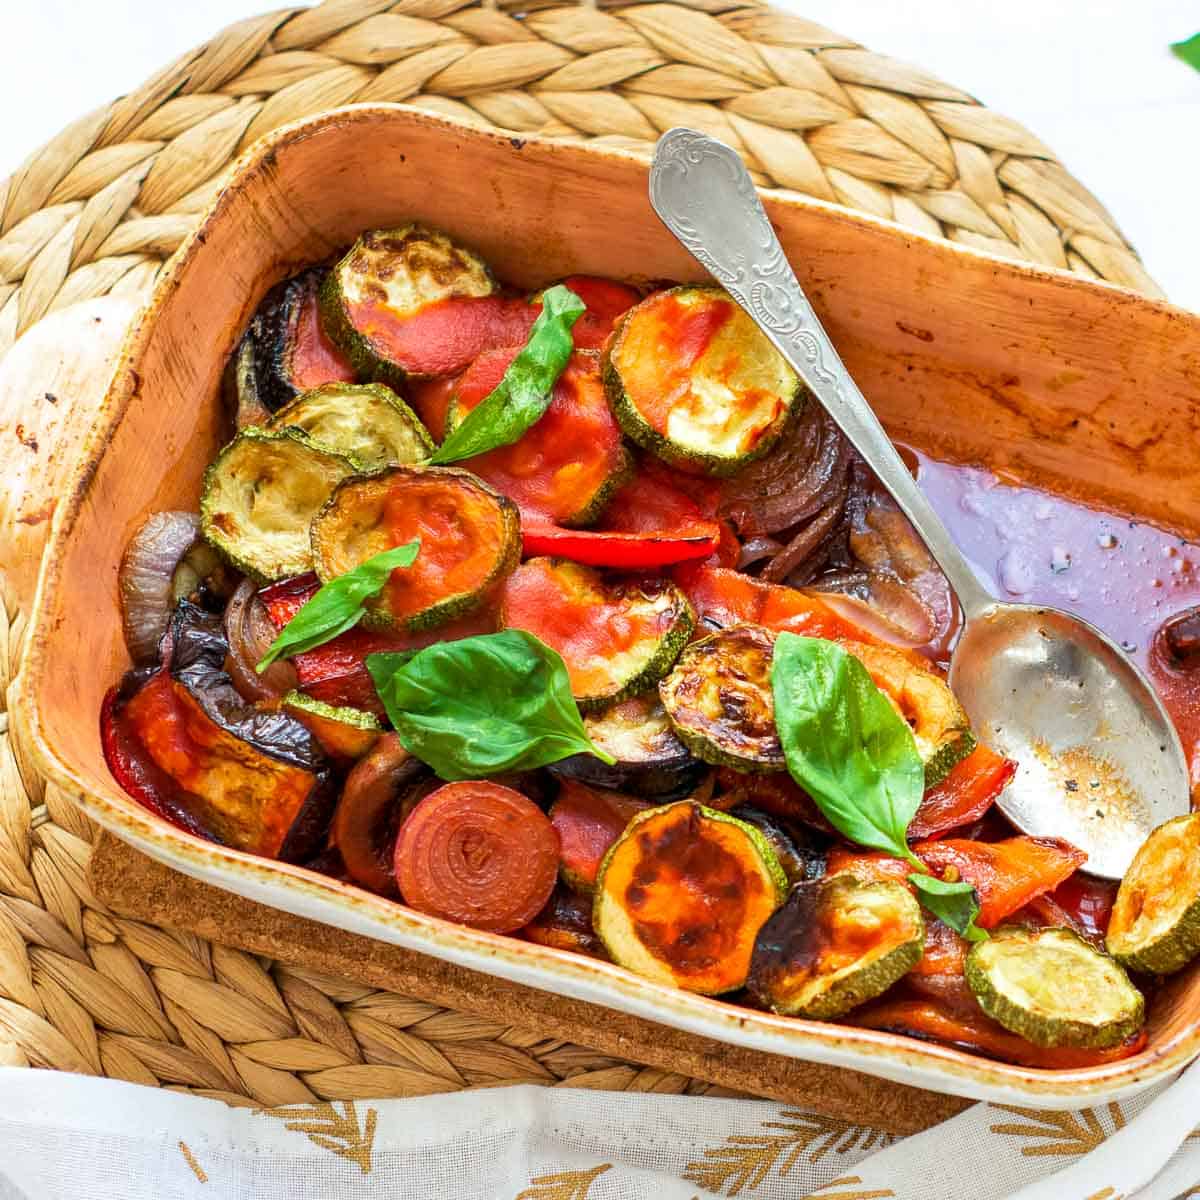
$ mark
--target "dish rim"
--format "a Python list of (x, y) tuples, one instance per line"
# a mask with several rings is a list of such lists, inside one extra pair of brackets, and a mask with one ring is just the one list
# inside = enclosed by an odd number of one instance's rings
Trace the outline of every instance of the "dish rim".
[[(1090, 1068), (1054, 1070), (1021, 1067), (893, 1033), (778, 1016), (666, 987), (609, 963), (443, 921), (308, 870), (207, 842), (151, 814), (114, 784), (105, 792), (93, 792), (74, 772), (70, 756), (56, 751), (42, 722), (39, 703), (50, 605), (62, 584), (61, 560), (108, 445), (139, 392), (135, 365), (154, 337), (158, 314), (197, 255), (203, 254), (208, 230), (284, 148), (332, 125), (352, 129), (359, 121), (406, 121), (517, 153), (528, 142), (555, 153), (617, 159), (646, 169), (645, 158), (631, 151), (531, 136), (517, 139), (479, 125), (397, 104), (348, 105), (281, 126), (250, 147), (235, 163), (229, 178), (165, 268), (147, 302), (129, 327), (107, 390), (54, 516), (42, 561), (18, 673), (14, 713), (40, 770), (102, 827), (152, 857), (188, 875), (283, 910), (515, 982), (618, 1010), (729, 1044), (869, 1073), (897, 1082), (979, 1099), (1068, 1107), (1116, 1099), (1144, 1089), (1200, 1054), (1200, 1011), (1164, 1043), (1127, 1059)], [(901, 227), (894, 222), (791, 193), (763, 189), (773, 204), (821, 211), (857, 225), (875, 227), (925, 244), (936, 254), (985, 258), (1008, 271), (1073, 287), (1100, 287), (1125, 300), (1169, 310), (1172, 306), (1109, 282), (1088, 280), (1064, 270), (1018, 263)]]

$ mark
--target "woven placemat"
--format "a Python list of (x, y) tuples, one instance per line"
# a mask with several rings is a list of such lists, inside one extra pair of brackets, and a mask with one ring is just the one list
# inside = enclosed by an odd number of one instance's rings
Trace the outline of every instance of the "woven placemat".
[[(819, 197), (1003, 255), (1067, 269), (1161, 294), (1103, 207), (1029, 131), (922, 70), (879, 54), (801, 18), (746, 2), (485, 4), (448, 0), (330, 0), (314, 9), (287, 9), (240, 22), (162, 70), (139, 89), (70, 125), (0, 185), (0, 356), (46, 315), (96, 296), (142, 297), (216, 190), (237, 153), (282, 123), (353, 101), (401, 101), (514, 131), (650, 148), (658, 133), (677, 123), (703, 128), (739, 148), (761, 184)], [(626, 1062), (552, 1037), (227, 948), (194, 935), (116, 916), (93, 894), (87, 873), (95, 832), (66, 795), (39, 777), (0, 715), (0, 1063), (83, 1071), (263, 1106), (411, 1094), (506, 1081), (693, 1093), (713, 1090), (703, 1082)], [(34, 525), (0, 544), (0, 696), (15, 669), (31, 597), (30, 564), (42, 527)], [(40, 453), (38, 441), (14, 413), (0, 411), (5, 456)], [(23, 475), (52, 503), (59, 465)], [(0, 496), (0, 529), (14, 530), (15, 491)], [(52, 390), (29, 394), (30, 407), (57, 403)]]

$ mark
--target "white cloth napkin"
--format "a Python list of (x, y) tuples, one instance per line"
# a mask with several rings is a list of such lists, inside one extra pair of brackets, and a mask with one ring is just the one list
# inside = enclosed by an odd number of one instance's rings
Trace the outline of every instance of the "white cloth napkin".
[(1172, 1083), (1131, 1100), (1066, 1114), (979, 1104), (933, 1130), (898, 1142), (871, 1130), (773, 1103), (526, 1087), (493, 1089), (408, 1100), (333, 1102), (258, 1111), (122, 1082), (26, 1069), (0, 1069), (0, 1200), (367, 1200), (705, 1200), (720, 1195), (775, 1200), (1165, 1200), (1200, 1194), (1200, 1070), (1192, 1068)]

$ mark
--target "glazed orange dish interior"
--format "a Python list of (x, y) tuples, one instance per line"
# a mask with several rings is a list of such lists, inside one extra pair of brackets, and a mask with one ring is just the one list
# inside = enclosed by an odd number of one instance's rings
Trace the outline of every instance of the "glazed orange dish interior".
[[(961, 619), (952, 592), (912, 528), (782, 357), (720, 287), (568, 275), (524, 291), (506, 285), (475, 250), (422, 223), (397, 222), (292, 275), (263, 296), (224, 373), (225, 435), (190, 509), (148, 513), (123, 550), (118, 579), (129, 667), (97, 713), (106, 763), (121, 788), (152, 813), (203, 838), (301, 866), (433, 917), (611, 963), (657, 983), (797, 1020), (831, 1021), (923, 1039), (1029, 1068), (1082, 1068), (1138, 1054), (1163, 981), (1200, 955), (1200, 815), (1178, 817), (1152, 832), (1119, 884), (1088, 875), (1086, 853), (1064, 840), (1024, 836), (996, 807), (1017, 767), (978, 738), (945, 675)], [(1074, 607), (1127, 645), (1157, 685), (1200, 781), (1200, 555), (1157, 530), (913, 453), (911, 465), (969, 555), (990, 565), (998, 594)]]

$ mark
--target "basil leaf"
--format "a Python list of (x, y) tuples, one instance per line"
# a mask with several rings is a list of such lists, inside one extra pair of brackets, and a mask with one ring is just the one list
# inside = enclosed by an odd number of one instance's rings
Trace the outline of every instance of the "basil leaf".
[(1200, 32), (1186, 40), (1171, 44), (1170, 48), (1176, 56), (1200, 72)]
[(280, 657), (294, 655), (321, 645), (355, 626), (364, 614), (363, 602), (380, 593), (394, 569), (410, 567), (419, 552), (420, 542), (415, 540), (382, 552), (368, 559), (350, 571), (327, 582), (298, 610), (272, 643), (264, 657), (255, 667), (259, 675)]
[(981, 909), (977, 890), (968, 882), (949, 882), (928, 874), (913, 873), (908, 876), (908, 880), (917, 890), (919, 900), (926, 909), (968, 940), (973, 942), (986, 940), (989, 934), (974, 923)]
[(857, 659), (832, 641), (784, 633), (776, 639), (771, 676), (776, 724), (790, 775), (807, 791), (836, 830), (851, 841), (901, 857), (921, 867), (907, 846), (906, 831), (924, 792), (924, 769), (912, 732)]
[(496, 388), (456, 426), (429, 461), (435, 465), (453, 463), (517, 441), (543, 415), (550, 403), (554, 386), (573, 352), (572, 326), (587, 307), (574, 292), (562, 285), (557, 285), (543, 292), (541, 311), (534, 323), (526, 344), (508, 367)]
[(615, 761), (591, 743), (572, 695), (566, 666), (557, 652), (523, 630), (506, 631), (435, 644), (412, 654), (375, 653), (367, 656), (366, 666), (402, 745), (445, 780), (476, 779), (506, 772), (536, 768), (579, 753), (590, 753), (610, 764)]

